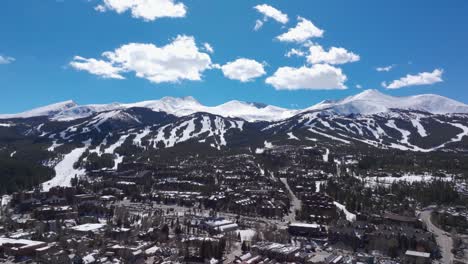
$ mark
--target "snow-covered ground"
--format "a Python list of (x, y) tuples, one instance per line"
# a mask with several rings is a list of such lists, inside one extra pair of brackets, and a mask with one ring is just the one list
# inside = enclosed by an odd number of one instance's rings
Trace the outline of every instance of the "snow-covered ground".
[(328, 147), (325, 152), (325, 154), (323, 154), (323, 160), (324, 162), (328, 162), (329, 160), (330, 149), (329, 151)]
[(442, 96), (431, 94), (427, 94), (403, 97), (392, 96), (384, 94), (377, 90), (366, 90), (356, 95), (350, 96), (341, 100), (331, 101), (327, 100), (301, 111), (305, 112), (315, 110), (331, 109), (337, 113), (346, 114), (371, 114), (387, 112), (393, 109), (418, 110), (435, 114), (456, 113), (468, 113), (468, 106), (462, 103)]
[(90, 144), (90, 140), (86, 142), (84, 142), (85, 146), (81, 148), (77, 148), (73, 150), (69, 153), (65, 155), (61, 161), (54, 167), (55, 173), (55, 177), (48, 181), (42, 184), (44, 191), (48, 191), (51, 187), (60, 186), (70, 186), (72, 180), (75, 176), (79, 177), (85, 174), (85, 169), (76, 169), (73, 167), (74, 165), (88, 148)]
[(288, 137), (288, 139), (293, 140), (301, 140), (299, 138), (295, 136), (292, 132), (288, 132), (290, 133), (287, 133)]
[(237, 230), (236, 232), (237, 236), (240, 232), (241, 241), (252, 241), (252, 238), (255, 236), (256, 232), (256, 231), (251, 229), (248, 229), (244, 230)]
[(411, 122), (416, 129), (417, 127), (417, 130), (420, 136), (423, 137), (427, 137), (428, 135), (428, 134), (425, 129), (423, 125), (421, 123), (419, 118), (417, 119), (411, 119)]
[(345, 206), (335, 201), (334, 203), (336, 207), (345, 213), (346, 217), (347, 220), (351, 222), (354, 222), (356, 219), (356, 215), (348, 211)]
[(329, 138), (333, 140), (342, 142), (346, 144), (351, 144), (351, 142), (347, 140), (330, 135), (312, 128), (309, 128), (309, 132), (310, 131), (313, 133), (321, 135), (321, 136)]
[(320, 192), (321, 188), (322, 185), (326, 183), (326, 181), (315, 181), (316, 192)]
[(1, 205), (2, 207), (8, 205), (10, 202), (12, 198), (12, 196), (8, 195), (3, 195), (1, 201)]
[(400, 142), (404, 144), (409, 144), (409, 136), (412, 134), (408, 131), (400, 128), (395, 124), (395, 120), (390, 120), (386, 123), (386, 127), (387, 126), (396, 130), (402, 135), (402, 138)]
[(270, 149), (274, 147), (274, 146), (271, 142), (265, 141), (264, 142), (264, 148), (256, 148), (255, 153), (256, 154), (260, 154), (264, 153), (265, 149)]
[(64, 144), (61, 144), (57, 143), (57, 140), (54, 140), (51, 146), (47, 149), (49, 152), (53, 152), (56, 148)]
[(444, 181), (450, 181), (453, 179), (450, 177), (436, 177), (428, 174), (422, 175), (405, 174), (401, 177), (393, 177), (389, 176), (385, 177), (374, 177), (358, 178), (365, 181), (370, 185), (386, 185), (391, 184), (395, 182), (406, 182), (410, 183), (417, 182), (428, 182), (432, 181), (436, 179)]

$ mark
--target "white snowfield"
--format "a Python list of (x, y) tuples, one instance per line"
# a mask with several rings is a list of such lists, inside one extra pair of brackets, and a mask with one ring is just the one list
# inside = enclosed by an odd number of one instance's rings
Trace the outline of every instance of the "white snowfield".
[(356, 221), (356, 215), (350, 212), (346, 209), (345, 205), (343, 205), (335, 201), (334, 203), (337, 208), (341, 210), (341, 211), (345, 213), (347, 221), (352, 222)]
[[(468, 136), (468, 127), (462, 124), (453, 122), (445, 122), (433, 117), (428, 113), (413, 112), (409, 113), (390, 112), (371, 115), (363, 115), (352, 117), (343, 116), (327, 109), (323, 112), (330, 121), (323, 120), (323, 116), (319, 115), (319, 112), (309, 112), (301, 114), (298, 122), (304, 126), (311, 132), (322, 137), (328, 138), (339, 143), (351, 144), (352, 141), (358, 141), (376, 147), (386, 149), (393, 148), (407, 151), (426, 152), (432, 152), (444, 148), (450, 143), (459, 142), (466, 136)], [(408, 123), (414, 127), (419, 137), (423, 138), (429, 135), (424, 126), (424, 119), (429, 117), (433, 120), (442, 124), (452, 126), (459, 129), (460, 133), (446, 142), (426, 148), (422, 148), (412, 144), (409, 139), (413, 137), (412, 132), (401, 127), (395, 122), (398, 119)], [(267, 127), (263, 130), (266, 130), (288, 124), (289, 120), (283, 120)], [(397, 141), (387, 144), (381, 144), (384, 138), (392, 139)], [(387, 134), (389, 128), (397, 131), (397, 137)], [(380, 124), (376, 121), (380, 118), (389, 120), (384, 124)], [(362, 138), (363, 135), (370, 135), (372, 137)], [(287, 133), (288, 139), (292, 139), (290, 133)], [(456, 117), (456, 114), (450, 114), (451, 117)], [(328, 132), (334, 131), (333, 135)], [(305, 140), (312, 140), (306, 137)]]
[(92, 141), (86, 141), (84, 147), (74, 149), (70, 153), (66, 154), (63, 158), (54, 168), (56, 175), (50, 180), (42, 184), (44, 191), (48, 191), (51, 187), (62, 186), (66, 187), (71, 185), (71, 181), (75, 176), (79, 177), (85, 175), (85, 169), (80, 168), (75, 170), (74, 165), (88, 148), (91, 142)]
[(39, 116), (48, 116), (50, 119), (58, 121), (69, 121), (90, 116), (99, 113), (110, 112), (137, 107), (150, 109), (157, 112), (165, 112), (177, 116), (187, 116), (196, 113), (208, 113), (225, 117), (240, 118), (250, 122), (259, 121), (274, 121), (288, 118), (298, 113), (298, 110), (282, 108), (270, 105), (262, 105), (253, 103), (238, 101), (232, 101), (216, 106), (204, 106), (192, 97), (175, 98), (173, 97), (165, 97), (159, 100), (146, 101), (134, 103), (126, 104), (117, 103), (85, 105), (81, 106), (72, 101), (68, 101), (62, 102), (16, 114), (4, 114), (0, 115), (0, 119), (19, 118), (25, 118)]
[[(192, 139), (197, 139), (204, 141), (208, 138), (213, 138), (214, 142), (212, 146), (218, 149), (228, 144), (225, 135), (231, 129), (243, 131), (244, 121), (238, 121), (226, 120), (216, 116), (212, 121), (208, 115), (204, 115), (200, 117), (194, 117), (189, 120), (176, 124), (169, 124), (159, 128), (156, 137), (152, 139), (153, 148), (157, 148), (158, 144), (162, 142), (166, 148), (168, 147), (172, 147), (179, 143), (185, 142)], [(196, 123), (201, 123), (202, 125), (201, 130), (196, 130)]]
[(388, 112), (392, 109), (415, 110), (436, 114), (459, 113), (468, 113), (468, 105), (462, 103), (439, 95), (430, 94), (402, 97), (397, 97), (384, 94), (376, 90), (367, 90), (359, 94), (345, 98), (345, 99), (333, 101), (327, 100), (303, 110), (304, 111), (331, 109), (340, 114), (360, 114), (365, 115)]
[(204, 112), (227, 117), (241, 118), (249, 122), (260, 121), (277, 121), (286, 119), (303, 112), (324, 110), (328, 109), (340, 114), (360, 114), (365, 115), (388, 112), (392, 109), (417, 110), (436, 114), (459, 113), (468, 113), (468, 105), (439, 95), (428, 94), (404, 97), (396, 97), (384, 94), (376, 90), (367, 90), (361, 93), (339, 100), (326, 100), (305, 109), (288, 109), (270, 105), (265, 105), (234, 100), (215, 106), (205, 106), (192, 97), (175, 98), (171, 97), (165, 97), (161, 99), (127, 104), (118, 103), (104, 104), (79, 105), (72, 101), (67, 101), (42, 107), (16, 114), (0, 114), (0, 119), (19, 118), (25, 118), (39, 116), (48, 116), (51, 120), (68, 121), (86, 117), (99, 113), (138, 107), (150, 109), (154, 111), (164, 112), (178, 116), (187, 116), (199, 112)]
[(252, 229), (248, 229), (244, 230), (237, 230), (236, 232), (238, 236), (240, 234), (241, 241), (252, 241), (252, 240), (256, 233), (256, 231)]

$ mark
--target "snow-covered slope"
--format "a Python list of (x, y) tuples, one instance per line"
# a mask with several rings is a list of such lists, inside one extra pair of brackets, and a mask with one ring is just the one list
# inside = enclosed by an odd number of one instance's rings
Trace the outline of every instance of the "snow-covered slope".
[(275, 121), (291, 117), (299, 111), (295, 110), (292, 110), (269, 105), (263, 105), (239, 101), (232, 101), (216, 106), (211, 107), (200, 104), (197, 100), (192, 97), (177, 98), (169, 97), (165, 97), (159, 100), (149, 101), (123, 105), (127, 108), (138, 107), (150, 108), (154, 111), (161, 111), (178, 116), (185, 116), (199, 112), (204, 112), (222, 116), (224, 117), (241, 118), (247, 121)]
[(121, 105), (117, 103), (111, 103), (113, 104), (89, 105), (79, 106), (79, 105), (66, 109), (56, 114), (51, 117), (52, 120), (61, 121), (69, 121), (87, 117), (97, 113), (119, 109), (121, 108)]
[(167, 97), (157, 100), (146, 101), (128, 104), (117, 103), (96, 105), (77, 105), (72, 100), (39, 108), (19, 114), (0, 115), (0, 119), (19, 118), (25, 118), (37, 116), (48, 116), (51, 120), (64, 121), (69, 121), (87, 117), (104, 112), (134, 108), (145, 108), (174, 115), (180, 117), (203, 112), (231, 118), (241, 118), (249, 122), (260, 121), (276, 121), (283, 120), (308, 111), (332, 111), (338, 114), (358, 114), (367, 115), (388, 112), (392, 109), (424, 111), (435, 114), (458, 113), (468, 113), (468, 105), (442, 96), (430, 94), (402, 97), (396, 97), (384, 94), (376, 90), (367, 90), (361, 93), (339, 100), (333, 101), (327, 100), (308, 108), (301, 110), (286, 109), (270, 105), (237, 101), (232, 101), (216, 106), (205, 106), (192, 97), (185, 97), (181, 98)]
[(16, 114), (2, 114), (0, 115), (0, 119), (21, 118), (25, 118), (41, 116), (47, 116), (51, 117), (69, 109), (76, 107), (77, 105), (76, 103), (71, 100), (57, 103), (42, 107), (36, 108), (31, 110)]
[(232, 101), (216, 106), (204, 106), (192, 97), (175, 98), (173, 97), (165, 97), (159, 100), (144, 101), (135, 103), (125, 104), (120, 103), (87, 105), (80, 106), (71, 101), (56, 104), (13, 115), (0, 115), (0, 119), (19, 118), (26, 118), (36, 116), (48, 116), (51, 120), (62, 121), (69, 121), (87, 117), (99, 113), (116, 110), (120, 110), (138, 107), (150, 109), (159, 112), (165, 112), (180, 117), (203, 112), (219, 115), (224, 117), (241, 118), (247, 121), (275, 121), (291, 117), (299, 111), (267, 105), (237, 101)]
[(361, 114), (366, 115), (387, 112), (391, 109), (411, 110), (415, 110), (427, 112), (435, 114), (458, 113), (468, 113), (468, 105), (462, 103), (442, 96), (432, 94), (428, 94), (404, 97), (397, 97), (384, 94), (376, 90), (368, 90), (353, 96), (348, 97), (344, 99), (335, 101), (324, 101), (311, 107), (304, 109), (303, 112), (308, 111), (313, 111), (329, 109), (341, 114)]

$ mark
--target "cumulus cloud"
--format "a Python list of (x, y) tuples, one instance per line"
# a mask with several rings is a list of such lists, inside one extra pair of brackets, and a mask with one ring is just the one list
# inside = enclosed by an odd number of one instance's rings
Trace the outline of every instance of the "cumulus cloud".
[(97, 75), (103, 78), (116, 79), (126, 79), (119, 73), (123, 72), (123, 69), (115, 66), (111, 63), (107, 61), (94, 59), (95, 58), (84, 58), (79, 56), (75, 56), (72, 61), (69, 65), (78, 70), (86, 71), (92, 74)]
[(390, 65), (388, 66), (378, 67), (377, 66), (376, 71), (381, 72), (387, 72), (391, 71), (394, 67), (396, 65)]
[(9, 64), (15, 61), (15, 58), (11, 57), (5, 56), (0, 55), (0, 64)]
[[(161, 47), (152, 44), (138, 43), (132, 43), (124, 45), (114, 51), (110, 51), (102, 53), (104, 60), (90, 59), (76, 59), (69, 64), (76, 69), (85, 70), (93, 74), (109, 78), (119, 78), (119, 72), (134, 72), (137, 77), (146, 79), (154, 83), (173, 82), (178, 82), (184, 80), (198, 81), (202, 79), (202, 73), (206, 70), (211, 68), (211, 59), (209, 55), (200, 51), (195, 42), (195, 38), (188, 36), (178, 36), (173, 42)], [(85, 63), (80, 65), (80, 61)], [(106, 68), (107, 71), (101, 70)], [(94, 66), (99, 64), (99, 67)]]
[(425, 72), (419, 73), (416, 75), (408, 75), (399, 79), (400, 80), (395, 80), (389, 84), (385, 83), (386, 82), (382, 83), (383, 87), (387, 88), (388, 89), (397, 89), (405, 87), (423, 85), (428, 85), (441, 82), (443, 81), (442, 77), (443, 71), (442, 69), (436, 69), (432, 72)]
[(302, 43), (312, 38), (318, 38), (323, 37), (324, 32), (325, 31), (315, 26), (311, 21), (301, 17), (298, 17), (299, 22), (294, 28), (290, 28), (287, 32), (282, 34), (277, 37), (277, 39), (283, 42), (293, 42)]
[(313, 45), (309, 47), (309, 54), (307, 57), (307, 61), (312, 64), (320, 63), (333, 64), (343, 64), (348, 63), (355, 62), (360, 60), (360, 56), (343, 48), (332, 47), (327, 51), (324, 50), (322, 46), (317, 45)]
[(228, 63), (220, 67), (224, 75), (229, 79), (238, 80), (242, 82), (247, 82), (266, 74), (263, 64), (251, 59), (241, 58), (234, 61)]
[(282, 24), (286, 24), (289, 20), (288, 16), (279, 10), (271, 6), (266, 4), (261, 4), (263, 5), (258, 5), (253, 8), (263, 15), (264, 17), (263, 21), (261, 20), (257, 20), (255, 25), (254, 30), (259, 30), (263, 25), (264, 21), (266, 21), (271, 18), (272, 19)]
[(178, 3), (173, 0), (103, 0), (101, 4), (95, 7), (95, 11), (104, 12), (110, 10), (114, 11), (120, 14), (125, 12), (129, 10), (134, 18), (142, 19), (146, 21), (153, 21), (159, 18), (169, 17), (174, 18), (185, 17), (187, 10), (186, 6), (182, 3)]
[(357, 89), (362, 89), (363, 88), (362, 85), (358, 84), (355, 86)]
[(343, 74), (341, 69), (332, 66), (327, 64), (316, 64), (310, 67), (303, 66), (299, 68), (287, 67), (281, 67), (270, 77), (266, 78), (266, 83), (271, 85), (278, 90), (297, 90), (301, 89), (316, 90), (346, 89), (345, 82), (347, 80), (347, 76)]

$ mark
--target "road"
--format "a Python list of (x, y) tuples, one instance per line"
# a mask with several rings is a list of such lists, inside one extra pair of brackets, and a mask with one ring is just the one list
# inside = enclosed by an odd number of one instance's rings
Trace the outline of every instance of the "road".
[(449, 264), (453, 263), (454, 257), (451, 251), (453, 247), (453, 241), (450, 235), (446, 232), (440, 229), (434, 225), (431, 221), (431, 214), (432, 210), (425, 210), (420, 213), (419, 218), (424, 222), (427, 227), (428, 231), (434, 234), (437, 243), (440, 248), (442, 258), (440, 259), (440, 263)]
[(281, 182), (286, 186), (286, 188), (290, 194), (292, 207), (292, 212), (291, 212), (286, 216), (285, 217), (286, 222), (295, 222), (296, 216), (296, 210), (301, 210), (301, 202), (294, 193), (291, 189), (288, 183), (286, 178), (280, 178)]

